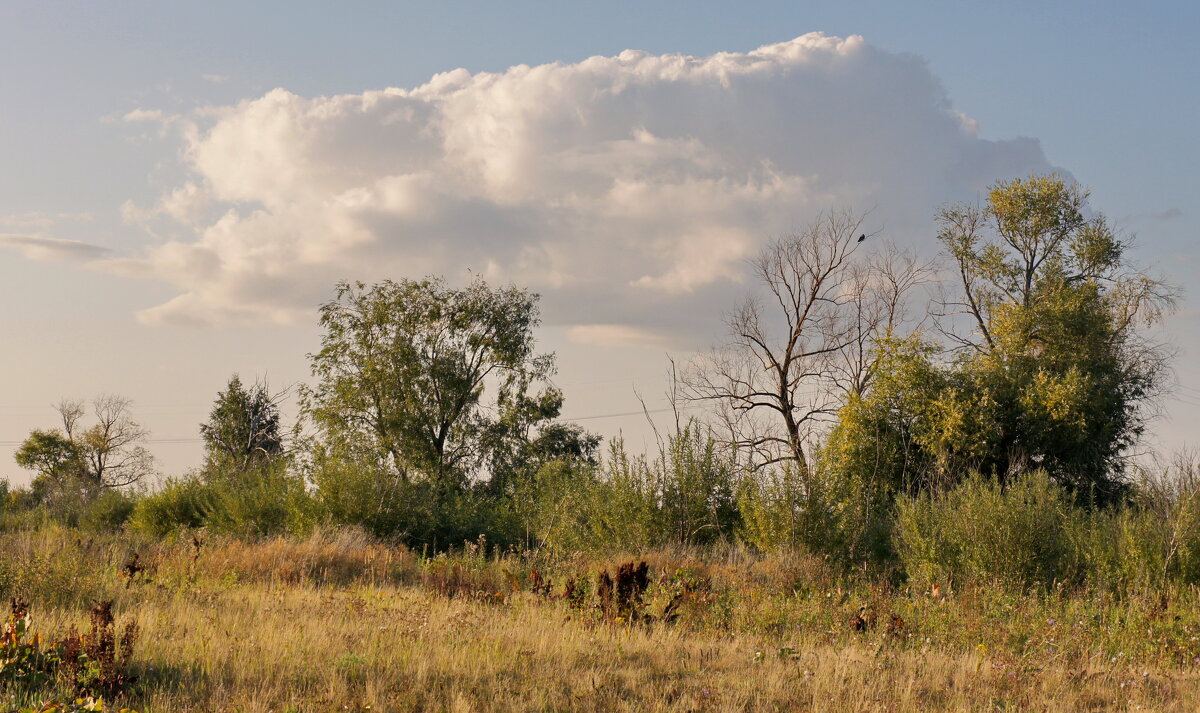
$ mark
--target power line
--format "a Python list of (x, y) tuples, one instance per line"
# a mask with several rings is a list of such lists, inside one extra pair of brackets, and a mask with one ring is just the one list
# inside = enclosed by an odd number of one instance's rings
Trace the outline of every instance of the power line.
[[(171, 438), (149, 439), (140, 442), (146, 443), (159, 444), (176, 444), (201, 442), (204, 439), (198, 438)], [(0, 441), (0, 446), (13, 446), (23, 444), (24, 440), (8, 440), (4, 441)]]
[[(582, 421), (643, 415), (651, 414), (691, 410), (704, 407), (700, 404), (674, 407), (668, 407), (645, 410), (640, 410), (616, 413), (599, 414), (575, 417), (562, 417), (563, 421)], [(150, 444), (183, 444), (200, 443), (204, 439), (197, 437), (175, 437), (171, 438), (152, 438), (142, 442)], [(22, 444), (24, 440), (5, 440), (0, 442), (0, 446), (16, 446)]]

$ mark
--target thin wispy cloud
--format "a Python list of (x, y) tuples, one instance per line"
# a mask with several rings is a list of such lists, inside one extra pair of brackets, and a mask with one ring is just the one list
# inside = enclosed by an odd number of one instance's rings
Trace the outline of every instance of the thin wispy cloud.
[(137, 108), (128, 112), (121, 117), (122, 120), (128, 122), (161, 122), (169, 118), (162, 110)]
[(0, 215), (0, 229), (21, 230), (43, 230), (60, 223), (88, 223), (95, 219), (94, 214), (88, 213), (30, 211), (16, 214)]
[(112, 251), (107, 248), (79, 241), (55, 238), (38, 234), (0, 234), (0, 246), (15, 249), (28, 259), (43, 261), (69, 261), (88, 262), (111, 256)]
[(1169, 222), (1177, 219), (1183, 216), (1183, 210), (1177, 207), (1172, 207), (1161, 211), (1152, 213), (1142, 213), (1121, 217), (1118, 222), (1123, 223)]
[(663, 350), (675, 345), (670, 336), (660, 331), (617, 324), (581, 324), (570, 327), (567, 331), (567, 338), (573, 343), (592, 346), (617, 347), (630, 347)]

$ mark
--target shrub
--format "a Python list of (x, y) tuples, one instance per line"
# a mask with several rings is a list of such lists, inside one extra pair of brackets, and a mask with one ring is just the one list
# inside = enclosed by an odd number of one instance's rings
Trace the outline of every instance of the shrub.
[(244, 471), (210, 475), (207, 484), (212, 496), (205, 501), (204, 524), (211, 532), (246, 537), (260, 537), (284, 534), (305, 535), (312, 531), (317, 517), (315, 504), (301, 477), (290, 470), (285, 462), (277, 461)]
[(150, 535), (160, 537), (184, 529), (192, 529), (204, 526), (208, 512), (212, 509), (215, 496), (214, 489), (194, 476), (176, 480), (168, 480), (160, 491), (141, 499), (136, 505), (130, 517), (130, 525), (135, 529)]
[(203, 479), (195, 475), (176, 480), (169, 480), (160, 491), (139, 501), (129, 519), (134, 529), (159, 537), (178, 531), (203, 527), (214, 533), (250, 537), (259, 537), (283, 534), (306, 535), (313, 530), (318, 520), (317, 504), (308, 491), (302, 477), (292, 471), (281, 461), (240, 472), (210, 473)]
[(1193, 462), (1182, 460), (1174, 464), (1143, 475), (1132, 502), (1109, 510), (1090, 513), (1071, 522), (1070, 533), (1074, 569), (1094, 587), (1122, 593), (1157, 591), (1173, 583), (1189, 585), (1200, 584), (1200, 476)]
[(311, 473), (316, 487), (314, 506), (334, 524), (361, 527), (377, 537), (393, 540), (417, 549), (443, 550), (485, 534), (496, 544), (507, 545), (519, 541), (521, 532), (515, 517), (504, 500), (492, 495), (483, 486), (449, 487), (429, 480), (405, 482), (393, 476), (382, 475), (370, 463), (357, 463), (342, 459), (329, 458), (318, 461)]
[(581, 461), (560, 460), (547, 463), (517, 491), (515, 509), (525, 526), (543, 546), (557, 552), (634, 551), (645, 548), (680, 545), (706, 545), (734, 537), (740, 518), (735, 495), (740, 472), (734, 460), (700, 427), (692, 422), (668, 438), (656, 459), (629, 455), (619, 439), (610, 443), (609, 453), (599, 465)]
[(136, 498), (130, 494), (122, 491), (109, 489), (102, 492), (81, 511), (79, 519), (79, 528), (91, 532), (112, 531), (122, 528), (132, 515), (137, 503)]
[(793, 468), (786, 466), (765, 469), (744, 479), (738, 491), (738, 503), (742, 524), (740, 534), (746, 542), (763, 551), (772, 551), (792, 548), (814, 540), (819, 533), (828, 536), (827, 522), (815, 522), (819, 513), (815, 512)]
[(543, 547), (558, 553), (586, 552), (607, 549), (619, 550), (647, 546), (662, 537), (655, 520), (654, 505), (637, 472), (626, 463), (614, 467), (611, 460), (602, 468), (575, 461), (556, 461), (544, 465), (518, 495), (518, 508), (527, 527)]
[(1069, 574), (1070, 544), (1067, 525), (1068, 518), (1079, 517), (1081, 513), (1071, 505), (1065, 492), (1040, 471), (1015, 478), (1005, 488), (995, 481), (976, 475), (971, 476), (944, 494), (923, 493), (915, 498), (903, 498), (898, 501), (894, 544), (909, 579), (921, 583), (981, 581), (999, 581), (1020, 586), (1047, 585)]
[(39, 692), (51, 687), (63, 687), (80, 696), (89, 696), (91, 707), (80, 704), (76, 710), (102, 710), (95, 702), (94, 695), (119, 695), (136, 681), (128, 670), (137, 631), (136, 623), (127, 624), (119, 636), (112, 612), (112, 601), (99, 602), (91, 607), (91, 628), (87, 635), (79, 635), (73, 628), (64, 638), (44, 644), (42, 634), (32, 631), (32, 620), (27, 603), (13, 599), (9, 616), (0, 635), (0, 687), (26, 692)]

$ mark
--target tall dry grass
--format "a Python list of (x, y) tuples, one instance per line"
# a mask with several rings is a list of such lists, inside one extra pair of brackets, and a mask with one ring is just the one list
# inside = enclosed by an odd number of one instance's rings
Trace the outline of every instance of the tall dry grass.
[[(160, 543), (119, 536), (89, 541), (72, 538), (67, 530), (0, 535), (0, 553), (24, 578), (4, 580), (4, 594), (29, 598), (38, 629), (50, 633), (84, 625), (91, 596), (114, 599), (119, 623), (136, 622), (141, 633), (131, 668), (140, 681), (118, 702), (143, 711), (651, 711), (803, 711), (1196, 710), (1200, 702), (1200, 593), (1186, 586), (1128, 595), (931, 582), (931, 589), (907, 589), (845, 575), (822, 558), (787, 552), (766, 557), (733, 548), (718, 556), (685, 549), (647, 554), (648, 586), (637, 613), (601, 610), (595, 589), (600, 572), (614, 573), (628, 558), (550, 560), (481, 546), (433, 559), (384, 545), (358, 532), (329, 532), (306, 539), (245, 542), (217, 538)], [(579, 594), (574, 600), (561, 596), (570, 582)], [(0, 703), (15, 705), (13, 694), (0, 692)]]

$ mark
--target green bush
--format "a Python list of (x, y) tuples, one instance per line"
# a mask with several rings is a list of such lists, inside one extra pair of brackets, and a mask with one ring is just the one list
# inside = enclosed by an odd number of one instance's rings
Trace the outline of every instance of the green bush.
[(13, 488), (7, 479), (0, 483), (0, 530), (5, 531), (30, 530), (38, 528), (50, 521), (50, 515), (47, 509), (35, 501), (29, 488)]
[(195, 477), (186, 477), (181, 479), (169, 479), (161, 490), (140, 500), (136, 505), (129, 519), (130, 527), (147, 534), (159, 537), (181, 530), (203, 527), (206, 523), (207, 514), (211, 511), (216, 496), (212, 487)]
[(286, 534), (304, 536), (311, 532), (316, 520), (315, 504), (301, 477), (290, 470), (285, 462), (278, 461), (241, 472), (210, 475), (206, 486), (211, 494), (204, 501), (203, 523), (210, 532), (246, 537), (257, 537)]
[(527, 530), (544, 546), (557, 552), (634, 551), (650, 547), (709, 545), (719, 541), (733, 539), (740, 522), (736, 493), (741, 474), (735, 461), (699, 426), (692, 422), (668, 438), (655, 459), (629, 455), (620, 440), (611, 442), (608, 455), (597, 465), (579, 460), (554, 461), (543, 466), (517, 493), (514, 508)]
[(482, 486), (450, 487), (427, 480), (406, 482), (394, 476), (383, 475), (371, 464), (330, 457), (318, 459), (312, 470), (312, 478), (316, 488), (313, 507), (334, 524), (362, 527), (373, 535), (405, 544), (415, 549), (431, 548), (441, 550), (470, 541), (485, 533), (496, 545), (508, 545), (517, 542), (522, 534), (508, 504)]
[(108, 489), (102, 492), (83, 508), (79, 515), (78, 526), (85, 531), (96, 532), (117, 530), (123, 527), (130, 518), (136, 506), (137, 500), (133, 495), (119, 490)]
[(658, 457), (649, 467), (660, 505), (664, 533), (671, 543), (685, 545), (706, 545), (722, 539), (731, 539), (739, 524), (736, 491), (740, 476), (737, 462), (727, 450), (720, 447), (715, 439), (692, 421), (667, 439)]
[(193, 476), (168, 481), (161, 490), (138, 501), (129, 519), (132, 528), (159, 537), (178, 531), (203, 527), (214, 533), (250, 537), (290, 534), (304, 536), (310, 532), (318, 520), (316, 503), (308, 491), (303, 478), (290, 470), (284, 462), (279, 462), (237, 473), (210, 473), (204, 478)]
[(1007, 486), (975, 474), (944, 494), (924, 493), (914, 498), (901, 498), (897, 503), (894, 545), (909, 579), (922, 584), (936, 582), (997, 581), (1016, 586), (1048, 585), (1071, 575), (1072, 546), (1068, 521), (1082, 516), (1082, 511), (1071, 504), (1064, 490), (1053, 483), (1045, 473), (1035, 472), (1013, 479)]
[(649, 546), (663, 539), (662, 529), (657, 521), (655, 504), (638, 467), (625, 460), (609, 461), (602, 467), (576, 461), (555, 461), (544, 465), (518, 495), (519, 509), (522, 519), (529, 531), (543, 547), (558, 553), (594, 552), (605, 550), (629, 551)]
[(1091, 586), (1121, 593), (1157, 591), (1173, 583), (1188, 585), (1200, 584), (1200, 480), (1193, 464), (1184, 463), (1168, 468), (1162, 468), (1156, 476), (1144, 478), (1136, 489), (1133, 502), (1105, 511), (1092, 512), (1071, 522), (1070, 533), (1074, 568)]
[(741, 537), (749, 544), (763, 551), (772, 551), (796, 547), (811, 541), (820, 533), (827, 533), (826, 522), (815, 522), (815, 513), (795, 469), (785, 465), (780, 467), (765, 469), (744, 479), (738, 493), (738, 506), (742, 519)]

